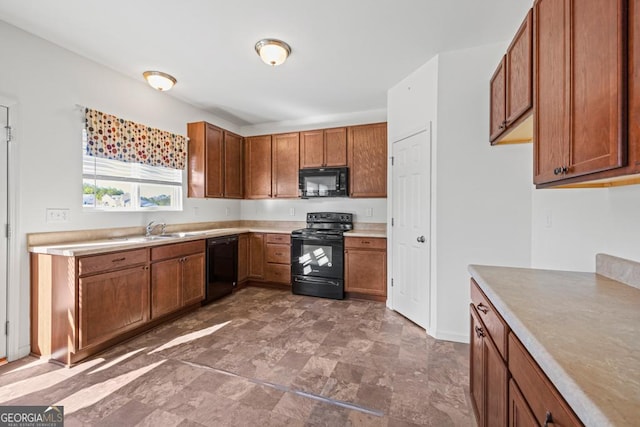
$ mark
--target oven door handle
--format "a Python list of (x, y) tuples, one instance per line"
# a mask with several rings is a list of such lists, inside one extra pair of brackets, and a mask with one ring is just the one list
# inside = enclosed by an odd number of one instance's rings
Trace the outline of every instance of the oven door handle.
[(305, 240), (326, 241), (330, 241), (328, 240), (336, 241), (340, 241), (344, 238), (341, 236), (322, 235), (320, 236), (310, 236), (292, 235), (292, 239), (295, 240)]
[(330, 284), (336, 286), (340, 286), (340, 282), (336, 280), (334, 280), (327, 278), (317, 278), (306, 276), (304, 278), (294, 277), (294, 281), (311, 283), (324, 284)]

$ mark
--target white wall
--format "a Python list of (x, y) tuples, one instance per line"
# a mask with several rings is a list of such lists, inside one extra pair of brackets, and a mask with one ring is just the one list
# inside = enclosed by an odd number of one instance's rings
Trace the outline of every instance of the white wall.
[(492, 146), (488, 142), (489, 94), (489, 80), (506, 49), (506, 44), (501, 43), (439, 54), (437, 139), (434, 154), (436, 167), (433, 178), (434, 221), (435, 225), (434, 256), (436, 296), (437, 315), (433, 331), (437, 338), (464, 341), (469, 339), (468, 323), (469, 283), (468, 264), (510, 265), (528, 267), (531, 259), (532, 144)]
[(633, 185), (606, 189), (553, 189), (535, 190), (533, 194), (532, 249), (532, 267), (539, 268), (595, 272), (595, 254), (605, 253), (640, 262), (640, 228), (639, 224), (640, 212), (640, 186)]
[[(186, 135), (186, 122), (206, 120), (237, 132), (237, 127), (165, 94), (153, 90), (141, 79), (133, 80), (0, 21), (0, 57), (12, 59), (1, 62), (0, 95), (17, 101), (11, 114), (16, 114), (14, 133), (19, 161), (14, 167), (18, 170), (17, 183), (19, 221), (15, 237), (19, 241), (19, 283), (10, 283), (11, 292), (21, 295), (11, 332), (19, 334), (18, 356), (29, 352), (29, 272), (25, 233), (33, 232), (135, 226), (141, 226), (153, 219), (175, 223), (182, 222), (236, 219), (240, 217), (240, 202), (231, 200), (184, 199), (184, 212), (144, 213), (116, 213), (84, 212), (81, 205), (82, 180), (81, 176), (81, 146), (82, 112), (74, 105), (79, 104), (162, 129)], [(45, 208), (65, 208), (70, 210), (69, 223), (47, 224), (45, 220)]]
[(241, 200), (241, 220), (306, 221), (306, 213), (322, 211), (353, 213), (355, 222), (378, 223), (385, 223), (387, 216), (386, 198), (366, 199), (336, 198), (329, 198), (325, 199), (309, 199), (305, 200), (299, 199), (267, 200)]

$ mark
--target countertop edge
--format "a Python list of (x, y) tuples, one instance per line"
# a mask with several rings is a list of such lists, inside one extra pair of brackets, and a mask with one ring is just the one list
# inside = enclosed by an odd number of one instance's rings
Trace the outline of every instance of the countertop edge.
[[(287, 229), (268, 227), (239, 227), (235, 228), (227, 228), (207, 230), (200, 232), (196, 235), (191, 236), (177, 237), (146, 241), (127, 241), (125, 237), (115, 241), (104, 240), (70, 243), (66, 243), (58, 245), (46, 245), (32, 246), (28, 247), (28, 252), (38, 254), (66, 256), (70, 257), (94, 255), (118, 251), (123, 251), (164, 245), (232, 235), (236, 234), (257, 233), (290, 234), (293, 229), (285, 228)], [(356, 230), (345, 233), (345, 237), (359, 237), (386, 238), (386, 232), (374, 230)], [(104, 242), (104, 246), (100, 246), (100, 242)], [(93, 245), (93, 247), (85, 247), (89, 245)]]
[(553, 357), (528, 329), (509, 309), (507, 304), (492, 290), (491, 285), (484, 280), (482, 273), (477, 270), (475, 265), (468, 265), (468, 271), (520, 341), (579, 418), (586, 425), (614, 425), (607, 417), (583, 391), (575, 382), (558, 364)]

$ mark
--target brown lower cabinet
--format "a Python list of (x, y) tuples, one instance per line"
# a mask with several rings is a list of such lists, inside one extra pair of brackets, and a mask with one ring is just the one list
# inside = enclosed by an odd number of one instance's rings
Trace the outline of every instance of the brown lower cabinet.
[(148, 300), (149, 292), (149, 271), (147, 266), (136, 266), (77, 279), (78, 280), (78, 295), (81, 302), (78, 306), (79, 316), (79, 349), (86, 349), (106, 341), (143, 324), (149, 320)]
[(583, 425), (563, 398), (518, 339), (474, 280), (472, 279), (471, 284), (470, 333), (471, 337), (470, 354), (470, 395), (477, 422), (479, 427), (507, 426), (579, 426)]
[(249, 234), (240, 234), (238, 237), (238, 249), (237, 280), (239, 285), (244, 284), (247, 280), (249, 276)]
[(471, 317), (471, 335), (470, 358), (471, 364), (470, 381), (471, 399), (476, 414), (479, 427), (504, 426), (507, 422), (507, 391), (508, 371), (507, 366), (486, 328), (479, 318), (476, 308), (472, 305), (470, 309)]
[(200, 240), (191, 242), (179, 243), (151, 248), (151, 318), (155, 319), (171, 313), (190, 305), (199, 303), (204, 297), (205, 275), (205, 240)]
[(291, 285), (290, 242), (290, 235), (278, 233), (249, 233), (249, 279), (254, 282), (287, 285)]
[(386, 297), (387, 293), (386, 254), (386, 238), (354, 237), (345, 237), (344, 243), (345, 247), (345, 291), (375, 297)]
[(195, 241), (76, 257), (33, 253), (31, 257), (31, 352), (35, 355), (50, 358), (67, 365), (74, 364), (116, 343), (131, 337), (172, 317), (195, 307), (204, 296), (205, 258), (205, 240)]

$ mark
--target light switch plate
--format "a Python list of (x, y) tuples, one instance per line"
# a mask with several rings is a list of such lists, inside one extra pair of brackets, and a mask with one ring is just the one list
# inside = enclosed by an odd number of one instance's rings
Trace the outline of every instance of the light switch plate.
[(69, 209), (59, 208), (46, 208), (46, 223), (64, 223), (69, 221)]

